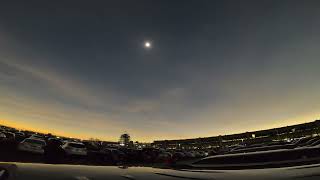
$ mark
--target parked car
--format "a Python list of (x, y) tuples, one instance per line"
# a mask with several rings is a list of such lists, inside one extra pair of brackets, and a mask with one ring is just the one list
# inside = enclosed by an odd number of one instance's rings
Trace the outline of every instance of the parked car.
[(32, 134), (30, 138), (35, 139), (44, 139), (44, 137), (40, 135), (36, 134)]
[(106, 148), (104, 149), (103, 150), (103, 151), (105, 154), (104, 160), (108, 162), (115, 163), (123, 162), (126, 158), (127, 157), (125, 153), (117, 149), (111, 148)]
[(1, 133), (5, 134), (7, 142), (8, 141), (14, 141), (15, 139), (15, 134), (11, 132), (5, 131)]
[(197, 151), (191, 151), (192, 154), (197, 158), (199, 158), (203, 156)]
[(165, 152), (165, 150), (161, 150), (161, 151), (159, 149), (151, 148), (143, 148), (141, 152), (143, 153), (141, 153), (142, 155), (142, 161), (148, 163), (153, 163), (155, 161), (159, 154), (161, 152)]
[(21, 136), (25, 136), (25, 133), (21, 132), (17, 132), (14, 134)]
[(309, 147), (316, 146), (320, 144), (320, 139), (317, 140), (308, 145), (305, 146)]
[(208, 156), (208, 152), (202, 151), (197, 152), (200, 154), (200, 157), (207, 157)]
[(26, 139), (19, 143), (18, 148), (18, 150), (23, 151), (35, 153), (39, 154), (43, 154), (44, 153), (44, 149), (43, 149), (46, 145), (45, 141), (40, 139), (26, 138)]
[(300, 142), (299, 147), (308, 146), (315, 142), (319, 139), (319, 136), (315, 136), (317, 137), (313, 137), (307, 141), (303, 143), (301, 143)]
[(187, 159), (188, 158), (195, 158), (195, 154), (191, 153), (192, 152), (185, 151), (184, 153)]
[(0, 141), (4, 141), (6, 139), (6, 135), (4, 133), (0, 133)]
[(52, 145), (58, 146), (62, 146), (63, 144), (61, 140), (57, 138), (48, 138), (47, 141), (48, 146), (49, 144)]
[(84, 144), (79, 142), (66, 142), (66, 143), (62, 145), (62, 148), (66, 154), (67, 155), (73, 155), (86, 156), (87, 154), (87, 150)]
[(44, 159), (46, 163), (61, 163), (63, 161), (64, 155), (64, 151), (61, 146), (62, 144), (62, 143), (59, 139), (55, 138), (50, 138), (47, 140), (47, 144), (44, 148)]
[(16, 132), (15, 135), (15, 139), (19, 142), (20, 142), (25, 139), (26, 136), (25, 135), (23, 132)]
[(164, 163), (169, 164), (171, 163), (173, 159), (172, 158), (172, 154), (169, 152), (160, 152), (157, 157), (155, 161), (155, 162), (160, 163)]
[(182, 152), (175, 152), (172, 156), (172, 157), (174, 161), (178, 161), (184, 159), (186, 155)]
[(94, 142), (91, 142), (86, 141), (82, 142), (86, 147), (88, 151), (99, 151), (100, 149), (100, 145), (98, 143)]

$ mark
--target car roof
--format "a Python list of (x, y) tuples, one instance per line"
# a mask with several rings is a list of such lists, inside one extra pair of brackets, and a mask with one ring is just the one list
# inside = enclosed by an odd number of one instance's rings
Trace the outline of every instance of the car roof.
[(3, 131), (2, 133), (7, 133), (15, 135), (13, 134), (15, 133), (7, 131)]
[(35, 136), (42, 137), (42, 135), (36, 134), (32, 134), (32, 136)]
[(24, 140), (33, 140), (45, 142), (43, 139), (33, 138), (27, 138)]
[(81, 142), (78, 142), (68, 141), (64, 143), (69, 144), (74, 144), (85, 145)]

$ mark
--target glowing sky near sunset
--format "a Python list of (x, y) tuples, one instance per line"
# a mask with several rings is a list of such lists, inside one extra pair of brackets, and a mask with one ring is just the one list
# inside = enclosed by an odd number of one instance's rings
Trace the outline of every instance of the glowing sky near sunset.
[[(320, 20), (320, 1), (227, 1), (199, 0), (176, 1), (167, 0), (155, 1), (138, 0), (134, 1), (83, 1), (79, 0), (60, 3), (53, 1), (24, 1), (17, 3), (10, 1), (1, 3), (0, 12), (0, 123), (22, 128), (81, 138), (97, 138), (105, 140), (118, 140), (121, 133), (128, 132), (135, 141), (151, 141), (161, 139), (175, 139), (211, 136), (271, 128), (307, 122), (319, 119), (320, 107)], [(145, 42), (150, 42), (150, 47), (146, 46)]]

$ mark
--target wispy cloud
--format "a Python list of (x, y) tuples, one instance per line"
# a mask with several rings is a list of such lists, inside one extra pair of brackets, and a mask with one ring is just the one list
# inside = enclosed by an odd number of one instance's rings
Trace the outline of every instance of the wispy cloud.
[[(49, 87), (50, 85), (50, 88), (58, 89), (61, 93), (62, 96), (72, 97), (80, 101), (85, 104), (97, 106), (103, 104), (99, 98), (95, 93), (95, 92), (89, 89), (88, 86), (83, 85), (75, 80), (73, 79), (69, 79), (65, 76), (62, 76), (46, 67), (36, 67), (29, 65), (17, 62), (18, 61), (12, 60), (0, 59), (0, 62), (5, 64), (10, 67), (22, 72), (39, 80), (46, 82)], [(23, 78), (27, 78), (29, 77), (25, 77)]]

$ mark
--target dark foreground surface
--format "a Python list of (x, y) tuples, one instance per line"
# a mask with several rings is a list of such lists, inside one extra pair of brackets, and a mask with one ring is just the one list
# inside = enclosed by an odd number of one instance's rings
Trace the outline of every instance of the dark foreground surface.
[(170, 169), (164, 169), (145, 167), (128, 167), (106, 166), (67, 165), (54, 165), (46, 164), (24, 163), (0, 163), (0, 179), (7, 180), (37, 179), (42, 180), (73, 180), (105, 180), (109, 179), (118, 180), (130, 179), (143, 180), (151, 179), (153, 180), (162, 179), (179, 180), (177, 179), (214, 180), (239, 180), (260, 179), (258, 180), (267, 179), (292, 179), (315, 180), (320, 179), (320, 164), (282, 168), (259, 169), (247, 170), (199, 170), (177, 169), (178, 170)]

